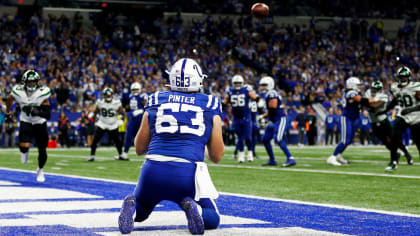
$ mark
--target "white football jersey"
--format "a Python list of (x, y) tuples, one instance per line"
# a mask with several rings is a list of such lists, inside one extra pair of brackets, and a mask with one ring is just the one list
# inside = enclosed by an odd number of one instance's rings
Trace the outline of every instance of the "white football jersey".
[[(14, 99), (19, 105), (21, 109), (25, 106), (31, 105), (32, 106), (40, 106), (51, 94), (51, 90), (47, 87), (42, 87), (38, 88), (33, 92), (29, 93), (25, 90), (24, 85), (19, 84), (14, 86), (11, 92), (11, 94)], [(44, 117), (28, 115), (22, 111), (20, 113), (20, 121), (22, 121), (33, 124), (41, 124), (47, 121)]]
[(385, 93), (381, 92), (377, 92), (373, 97), (370, 89), (365, 92), (365, 97), (369, 99), (371, 99), (371, 98), (376, 102), (383, 101), (384, 103), (384, 105), (376, 108), (370, 108), (369, 111), (369, 116), (371, 123), (375, 123), (380, 122), (386, 119), (387, 117), (387, 115), (385, 114), (377, 115), (377, 113), (385, 111), (387, 104), (388, 100), (388, 96)]
[[(399, 87), (398, 83), (393, 83), (391, 86), (391, 91), (393, 95), (397, 98), (399, 107), (402, 108), (398, 110), (403, 110), (407, 108), (418, 106), (420, 104), (420, 100), (419, 102), (416, 97), (416, 92), (420, 90), (420, 83), (418, 82), (410, 82), (407, 86), (401, 87)], [(419, 123), (420, 123), (420, 111), (415, 111), (417, 112), (412, 112), (405, 115), (401, 115), (401, 112), (398, 112), (397, 116), (403, 118), (407, 124), (412, 125)]]
[(99, 114), (100, 114), (98, 121), (96, 122), (96, 126), (101, 127), (99, 128), (110, 130), (117, 129), (119, 125), (118, 118), (118, 109), (122, 106), (121, 102), (117, 99), (113, 99), (110, 103), (105, 102), (104, 98), (97, 101), (96, 105), (99, 110)]

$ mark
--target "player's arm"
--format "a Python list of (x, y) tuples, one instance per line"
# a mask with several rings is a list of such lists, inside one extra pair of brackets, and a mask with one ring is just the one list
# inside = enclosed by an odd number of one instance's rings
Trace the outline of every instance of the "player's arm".
[(143, 154), (147, 151), (150, 141), (151, 137), (151, 133), (149, 125), (148, 117), (148, 113), (146, 111), (143, 116), (140, 128), (135, 138), (135, 141), (134, 141), (136, 153), (137, 155), (141, 155)]
[[(405, 115), (410, 113), (413, 112), (420, 111), (420, 105), (417, 105), (417, 106), (406, 108), (401, 111), (401, 115)], [(418, 100), (420, 100), (420, 91), (416, 91), (415, 99), (416, 98)]]
[(126, 113), (122, 106), (120, 106), (117, 111), (118, 113), (122, 115), (122, 119), (123, 121), (126, 117)]
[(274, 117), (277, 111), (278, 105), (278, 100), (273, 98), (268, 101), (268, 111), (264, 114), (260, 115), (260, 118)]
[(261, 98), (252, 90), (250, 91), (249, 92), (249, 97), (253, 100), (257, 101)]
[(387, 102), (379, 100), (380, 101), (378, 101), (372, 98), (370, 98), (369, 100), (368, 98), (368, 102), (369, 106), (367, 107), (373, 108), (377, 108), (382, 106)]
[(48, 120), (51, 117), (50, 104), (48, 99), (45, 99), (40, 106), (33, 106), (30, 113), (33, 116), (38, 116), (44, 118)]
[(217, 163), (221, 160), (225, 150), (223, 141), (222, 132), (222, 123), (221, 118), (218, 114), (213, 117), (213, 126), (211, 135), (209, 140), (207, 144), (208, 156), (211, 161), (215, 163)]

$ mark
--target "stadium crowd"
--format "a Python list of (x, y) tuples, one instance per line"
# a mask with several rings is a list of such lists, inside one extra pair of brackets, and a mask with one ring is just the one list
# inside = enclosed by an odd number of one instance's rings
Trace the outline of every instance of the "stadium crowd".
[[(110, 14), (99, 17), (93, 17), (94, 29), (83, 28), (79, 15), (73, 19), (51, 16), (45, 18), (35, 14), (28, 19), (17, 16), (5, 15), (0, 18), (0, 29), (2, 33), (0, 40), (0, 81), (3, 99), (10, 92), (13, 85), (19, 82), (24, 70), (35, 69), (52, 92), (50, 99), (51, 108), (53, 112), (91, 112), (96, 100), (102, 96), (101, 91), (106, 86), (111, 87), (122, 101), (123, 106), (127, 109), (131, 83), (139, 81), (142, 85), (142, 92), (150, 94), (156, 91), (164, 91), (167, 76), (165, 71), (171, 63), (182, 57), (195, 58), (209, 77), (204, 84), (205, 92), (222, 100), (228, 87), (230, 78), (235, 74), (242, 74), (247, 83), (258, 89), (258, 82), (262, 75), (272, 75), (276, 80), (276, 89), (281, 93), (288, 113), (297, 115), (301, 112), (304, 116), (299, 118), (307, 121), (312, 111), (311, 104), (321, 103), (327, 111), (331, 108), (336, 116), (341, 108), (342, 91), (345, 79), (353, 75), (358, 76), (366, 86), (374, 80), (379, 78), (387, 89), (393, 80), (397, 62), (413, 68), (413, 78), (418, 78), (420, 65), (419, 52), (419, 30), (409, 22), (400, 30), (396, 39), (385, 38), (382, 21), (369, 25), (365, 19), (353, 18), (349, 23), (343, 18), (330, 25), (328, 30), (319, 30), (316, 25), (316, 21), (311, 21), (306, 25), (276, 25), (253, 21), (251, 16), (239, 17), (236, 21), (229, 17), (217, 18), (210, 16), (200, 21), (194, 20), (191, 28), (185, 27), (180, 17), (160, 18), (152, 22), (140, 21), (133, 25), (127, 23), (128, 18), (120, 14)], [(1, 119), (3, 136), (10, 136), (10, 130), (16, 129), (16, 122)], [(91, 121), (82, 114), (76, 127), (63, 126), (75, 130), (91, 126)], [(229, 111), (225, 110), (226, 118), (224, 124), (229, 125)], [(62, 143), (69, 145), (68, 140), (64, 138)], [(82, 136), (89, 136), (85, 129)], [(396, 56), (402, 59), (396, 62)], [(77, 143), (86, 142), (87, 138)]]

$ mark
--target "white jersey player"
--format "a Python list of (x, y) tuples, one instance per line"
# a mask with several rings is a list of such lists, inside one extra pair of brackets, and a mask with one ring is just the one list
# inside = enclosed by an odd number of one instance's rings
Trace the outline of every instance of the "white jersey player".
[(403, 66), (398, 69), (397, 74), (398, 82), (391, 85), (391, 92), (394, 98), (392, 104), (398, 104), (401, 109), (398, 113), (393, 128), (391, 156), (391, 162), (385, 171), (391, 171), (397, 169), (398, 156), (396, 143), (401, 140), (402, 134), (409, 126), (413, 139), (416, 144), (419, 151), (420, 151), (420, 83), (410, 81), (411, 73), (410, 68)]
[[(91, 155), (88, 161), (94, 161), (95, 154), (98, 142), (107, 131), (109, 138), (113, 140), (116, 146), (119, 155), (114, 158), (120, 160), (129, 160), (126, 158), (122, 157), (122, 142), (119, 136), (118, 132), (118, 128), (123, 120), (124, 120), (126, 115), (121, 103), (119, 100), (113, 98), (114, 94), (112, 88), (105, 88), (103, 91), (103, 98), (99, 100), (96, 104), (96, 109), (94, 113), (94, 120), (98, 114), (100, 114), (99, 118), (95, 125), (96, 126), (94, 138), (91, 147)], [(118, 120), (117, 114), (121, 114), (123, 116), (121, 120)]]
[(37, 182), (44, 182), (45, 178), (42, 170), (47, 160), (47, 154), (46, 150), (48, 143), (48, 133), (46, 121), (51, 117), (49, 101), (48, 100), (51, 94), (49, 87), (42, 87), (40, 84), (40, 78), (37, 72), (33, 70), (27, 70), (23, 75), (22, 80), (23, 84), (15, 85), (8, 97), (6, 113), (9, 114), (13, 102), (16, 102), (19, 106), (21, 110), (20, 115), (19, 146), (21, 154), (21, 162), (26, 163), (28, 159), (29, 149), (33, 138), (35, 138), (39, 154), (38, 159)]
[[(369, 117), (372, 125), (372, 129), (376, 137), (390, 150), (392, 150), (391, 137), (392, 139), (392, 127), (386, 113), (387, 111), (388, 96), (384, 93), (383, 86), (382, 82), (378, 81), (374, 81), (371, 85), (370, 89), (366, 91), (365, 96), (369, 102)], [(396, 146), (402, 150), (407, 159), (408, 164), (413, 165), (413, 162), (412, 158), (404, 144), (399, 139), (397, 144), (396, 142)]]

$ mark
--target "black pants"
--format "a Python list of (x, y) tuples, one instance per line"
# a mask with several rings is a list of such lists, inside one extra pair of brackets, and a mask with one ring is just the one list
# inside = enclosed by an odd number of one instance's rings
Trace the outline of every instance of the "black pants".
[(340, 136), (341, 136), (340, 130), (337, 129), (334, 133), (335, 135), (336, 144), (337, 144), (341, 141), (338, 140), (340, 140)]
[(35, 143), (38, 149), (38, 166), (39, 168), (43, 168), (47, 160), (47, 154), (46, 150), (48, 143), (49, 138), (48, 133), (47, 126), (46, 122), (45, 122), (41, 124), (33, 124), (22, 121), (20, 122), (19, 137), (19, 142), (22, 143), (26, 143), (31, 142), (33, 137), (35, 139)]
[(398, 147), (402, 144), (401, 140), (402, 136), (402, 134), (409, 126), (412, 136), (413, 140), (415, 143), (419, 152), (420, 152), (420, 123), (418, 124), (412, 125), (408, 125), (402, 118), (398, 117), (397, 117), (395, 121), (394, 126), (392, 130), (391, 147), (391, 161), (398, 161), (398, 156), (397, 151)]
[(330, 144), (331, 145), (333, 144), (334, 130), (332, 129), (326, 129), (325, 137), (326, 137), (325, 143), (326, 145)]
[(110, 139), (112, 139), (115, 144), (119, 155), (123, 154), (122, 153), (122, 144), (121, 140), (119, 136), (118, 128), (117, 128), (113, 130), (106, 130), (99, 127), (96, 127), (95, 133), (91, 147), (91, 154), (92, 156), (95, 155), (96, 151), (97, 145), (105, 133), (106, 132), (107, 132)]
[(367, 145), (368, 143), (369, 145), (369, 132), (361, 130), (360, 133), (360, 143), (363, 145), (365, 145), (365, 140)]
[(315, 145), (315, 141), (317, 133), (316, 127), (310, 127), (307, 133), (308, 144), (311, 145)]
[(61, 147), (64, 147), (65, 144), (69, 149), (70, 145), (70, 140), (67, 130), (61, 130), (59, 136), (59, 141), (61, 145)]
[(304, 144), (305, 138), (305, 127), (298, 127), (298, 140), (299, 144)]

